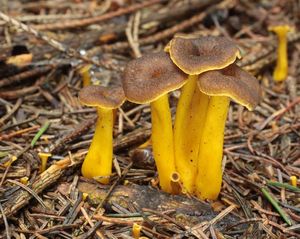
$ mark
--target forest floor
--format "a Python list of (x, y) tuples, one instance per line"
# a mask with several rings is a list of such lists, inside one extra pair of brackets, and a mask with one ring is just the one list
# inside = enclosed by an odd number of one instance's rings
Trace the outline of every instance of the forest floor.
[[(89, 0), (0, 0), (0, 221), (0, 238), (139, 238), (131, 233), (136, 224), (143, 225), (139, 235), (152, 238), (300, 238), (300, 188), (290, 184), (290, 176), (300, 177), (300, 32), (300, 1), (286, 0), (257, 1), (219, 0), (107, 0), (103, 1)], [(170, 195), (159, 190), (156, 171), (151, 150), (137, 148), (149, 139), (151, 131), (150, 106), (126, 102), (117, 112), (114, 134), (114, 169), (109, 185), (102, 185), (93, 180), (86, 179), (81, 176), (80, 167), (92, 139), (96, 117), (95, 109), (81, 105), (77, 97), (82, 85), (82, 68), (89, 65), (93, 83), (109, 87), (120, 84), (123, 69), (127, 62), (146, 53), (161, 50), (176, 33), (221, 36), (229, 37), (240, 46), (243, 57), (238, 64), (259, 78), (263, 98), (253, 113), (232, 102), (230, 107), (225, 130), (224, 151), (225, 166), (222, 189), (218, 200), (205, 202), (188, 195)], [(269, 26), (287, 24), (293, 29), (288, 36), (288, 48), (289, 68), (287, 80), (275, 83), (272, 76), (277, 56), (277, 36), (268, 30)], [(40, 152), (52, 154), (42, 173)], [(170, 102), (174, 113), (179, 94), (177, 90), (170, 94)]]

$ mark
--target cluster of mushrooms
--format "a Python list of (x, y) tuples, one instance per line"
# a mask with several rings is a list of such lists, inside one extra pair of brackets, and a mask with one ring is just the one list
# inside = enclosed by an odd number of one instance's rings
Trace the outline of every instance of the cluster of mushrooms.
[[(209, 36), (193, 37), (178, 35), (173, 38), (166, 47), (164, 51), (145, 55), (128, 63), (122, 77), (122, 87), (106, 88), (94, 85), (83, 88), (79, 94), (79, 99), (84, 105), (97, 107), (98, 117), (94, 137), (82, 166), (82, 175), (88, 178), (93, 178), (102, 183), (108, 183), (112, 170), (113, 144), (112, 134), (113, 126), (113, 109), (120, 107), (125, 100), (139, 104), (150, 103), (152, 126), (152, 143), (153, 153), (158, 173), (160, 186), (163, 191), (170, 193), (178, 193), (178, 182), (182, 193), (193, 194), (202, 199), (216, 199), (221, 189), (222, 175), (223, 142), (225, 125), (230, 99), (244, 106), (249, 110), (253, 110), (260, 100), (260, 91), (257, 79), (237, 66), (235, 62), (240, 56), (240, 51), (236, 44), (226, 38)], [(169, 104), (168, 93), (181, 88), (181, 93), (177, 107), (175, 121), (173, 125)]]

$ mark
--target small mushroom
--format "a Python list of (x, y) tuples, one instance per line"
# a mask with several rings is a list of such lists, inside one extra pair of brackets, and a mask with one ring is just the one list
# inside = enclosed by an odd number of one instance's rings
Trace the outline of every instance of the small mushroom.
[(167, 54), (162, 52), (145, 55), (128, 63), (127, 67), (125, 68), (123, 78), (123, 86), (126, 97), (129, 101), (140, 104), (150, 103), (151, 110), (152, 130), (152, 137), (153, 152), (158, 172), (161, 189), (172, 194), (171, 177), (175, 170), (172, 122), (168, 98), (168, 92), (179, 88), (187, 81), (187, 76), (174, 65)]
[(288, 65), (287, 46), (287, 33), (292, 29), (287, 25), (280, 25), (278, 26), (274, 26), (269, 28), (269, 30), (274, 32), (277, 34), (278, 40), (277, 57), (277, 61), (275, 69), (273, 73), (273, 77), (275, 81), (280, 82), (278, 81), (283, 81), (286, 79), (288, 72)]
[(50, 153), (45, 152), (41, 152), (39, 153), (38, 154), (38, 155), (41, 161), (40, 171), (41, 173), (45, 171), (47, 166), (48, 158), (52, 156), (52, 154)]
[(134, 239), (139, 239), (141, 234), (142, 226), (136, 223), (133, 223), (132, 228), (132, 235)]
[(260, 100), (260, 89), (259, 84), (256, 78), (234, 64), (233, 64), (225, 68), (224, 69), (206, 72), (200, 75), (198, 81), (198, 86), (201, 92), (210, 96), (210, 98), (202, 134), (200, 141), (200, 145), (198, 157), (198, 170), (195, 183), (197, 196), (202, 199), (216, 199), (221, 189), (222, 175), (222, 169), (221, 169), (223, 150), (223, 145), (224, 131), (230, 100), (231, 99), (244, 106), (249, 110), (253, 110)]
[(27, 176), (23, 176), (25, 177), (20, 178), (20, 182), (25, 185), (29, 184), (28, 183), (29, 179)]
[(109, 177), (112, 171), (113, 143), (113, 109), (120, 107), (125, 100), (125, 96), (121, 87), (106, 88), (101, 86), (92, 85), (84, 88), (79, 92), (79, 99), (84, 105), (96, 107), (98, 116), (94, 135), (89, 149), (83, 163), (81, 171), (83, 176), (89, 178), (93, 178), (104, 184), (109, 184)]
[(194, 189), (194, 182), (197, 171), (197, 163), (196, 161), (198, 153), (200, 139), (207, 108), (209, 97), (198, 90), (197, 83), (198, 75), (204, 72), (211, 70), (221, 69), (233, 63), (238, 58), (240, 58), (240, 53), (238, 47), (234, 43), (223, 37), (212, 37), (214, 36), (202, 37), (188, 36), (180, 35), (171, 40), (165, 49), (169, 52), (172, 60), (181, 70), (189, 75), (188, 81), (182, 88), (181, 95), (177, 107), (174, 129), (174, 137), (175, 159), (176, 168), (180, 175), (184, 189), (189, 193), (193, 193)]
[(85, 65), (79, 69), (79, 74), (81, 75), (83, 83), (83, 87), (85, 87), (91, 85), (91, 79), (90, 70), (92, 66), (91, 64), (86, 64), (88, 65)]
[(297, 176), (293, 175), (291, 176), (290, 177), (290, 181), (292, 186), (297, 187)]

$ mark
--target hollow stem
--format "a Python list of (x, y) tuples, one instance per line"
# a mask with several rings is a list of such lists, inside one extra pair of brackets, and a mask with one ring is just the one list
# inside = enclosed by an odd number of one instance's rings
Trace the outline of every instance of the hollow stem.
[(112, 171), (113, 144), (113, 111), (109, 109), (103, 109), (98, 107), (97, 109), (98, 117), (95, 130), (94, 136), (88, 152), (84, 160), (81, 171), (83, 176), (89, 178), (93, 178), (100, 182), (104, 184), (109, 184), (109, 177)]
[(178, 172), (173, 172), (171, 176), (171, 183), (172, 191), (174, 194), (178, 194), (182, 191), (181, 187), (180, 176)]
[(200, 140), (204, 123), (209, 98), (206, 94), (201, 93), (197, 86), (198, 75), (190, 76), (188, 82), (183, 86), (180, 98), (177, 107), (174, 129), (174, 139), (175, 161), (176, 169), (180, 175), (184, 190), (192, 194), (194, 190), (194, 184), (197, 171), (197, 159)]
[(209, 104), (207, 109), (207, 113), (202, 135), (200, 142), (200, 147), (198, 157), (198, 170), (195, 184), (196, 186), (196, 193), (199, 198), (204, 199), (215, 199), (217, 198), (221, 188), (222, 178), (222, 164), (223, 148), (224, 132), (228, 109), (230, 101), (230, 98), (223, 96), (212, 96), (210, 99)]
[(282, 30), (277, 30), (276, 33), (278, 37), (277, 59), (277, 61), (275, 69), (273, 73), (273, 77), (275, 81), (282, 81), (286, 79), (288, 72), (288, 65), (287, 46), (287, 30), (285, 29), (280, 29)]
[(152, 136), (153, 153), (159, 177), (160, 185), (163, 191), (167, 192), (172, 193), (171, 180), (171, 176), (175, 169), (174, 155), (173, 138), (172, 122), (168, 99), (168, 95), (166, 94), (156, 100), (151, 103)]

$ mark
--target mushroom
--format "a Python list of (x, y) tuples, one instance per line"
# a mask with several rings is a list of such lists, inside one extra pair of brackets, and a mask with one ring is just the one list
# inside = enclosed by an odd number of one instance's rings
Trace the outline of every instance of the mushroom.
[(28, 183), (29, 179), (27, 176), (23, 176), (25, 177), (20, 178), (20, 182), (25, 185), (29, 184)]
[(38, 153), (38, 155), (41, 161), (40, 172), (44, 172), (46, 169), (47, 164), (48, 160), (48, 158), (52, 156), (52, 154), (50, 153), (45, 152), (42, 152)]
[(81, 75), (83, 83), (83, 87), (85, 87), (91, 85), (91, 77), (90, 72), (89, 72), (92, 66), (91, 64), (86, 64), (88, 65), (85, 65), (79, 69), (79, 74)]
[(79, 91), (79, 99), (84, 105), (96, 107), (98, 116), (94, 135), (89, 149), (83, 163), (81, 171), (83, 176), (89, 178), (93, 178), (104, 184), (109, 184), (109, 177), (112, 171), (113, 143), (113, 109), (120, 107), (125, 100), (125, 96), (122, 87), (118, 86), (110, 88), (106, 88), (102, 86), (90, 85)]
[(187, 76), (174, 65), (167, 54), (163, 52), (162, 52), (145, 55), (129, 62), (124, 71), (123, 80), (123, 87), (127, 100), (140, 104), (150, 103), (151, 110), (152, 132), (151, 136), (153, 148), (153, 153), (156, 164), (159, 177), (160, 185), (163, 191), (172, 193), (171, 181), (171, 177), (175, 170), (172, 122), (168, 99), (168, 92), (179, 88), (187, 81)]
[(290, 177), (290, 181), (292, 186), (297, 187), (297, 176), (293, 175), (291, 176)]
[(136, 223), (133, 223), (132, 228), (132, 235), (134, 239), (139, 239), (141, 234), (142, 226)]
[(200, 145), (198, 157), (198, 170), (195, 184), (197, 196), (202, 199), (216, 199), (221, 189), (222, 175), (222, 171), (221, 166), (222, 162), (223, 146), (224, 131), (228, 108), (229, 108), (230, 98), (244, 106), (249, 110), (253, 110), (260, 100), (260, 89), (259, 84), (256, 78), (234, 64), (233, 64), (223, 69), (205, 72), (198, 77), (198, 86), (201, 92), (210, 96), (210, 98), (206, 114), (202, 135), (200, 141)]
[(291, 28), (287, 25), (280, 25), (278, 26), (274, 26), (269, 28), (270, 31), (274, 31), (277, 34), (278, 40), (277, 61), (275, 69), (273, 73), (273, 77), (275, 81), (283, 81), (286, 79), (288, 71), (288, 66), (287, 47), (287, 32), (291, 30)]
[(240, 58), (240, 53), (238, 47), (234, 43), (223, 37), (212, 37), (214, 36), (202, 37), (188, 36), (180, 35), (171, 40), (165, 49), (169, 52), (172, 60), (182, 71), (189, 75), (187, 83), (183, 86), (180, 98), (177, 107), (174, 129), (175, 166), (181, 177), (183, 187), (188, 193), (193, 193), (194, 189), (194, 182), (197, 170), (197, 164), (196, 160), (198, 154), (199, 144), (209, 98), (208, 96), (200, 92), (197, 86), (197, 76), (202, 73), (211, 70), (221, 69), (233, 63), (238, 58)]

